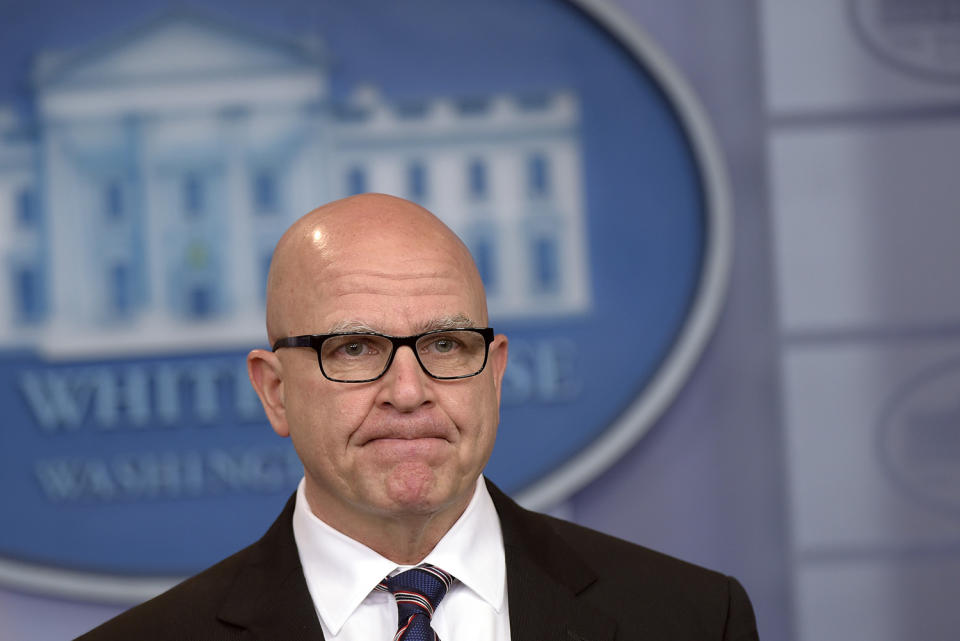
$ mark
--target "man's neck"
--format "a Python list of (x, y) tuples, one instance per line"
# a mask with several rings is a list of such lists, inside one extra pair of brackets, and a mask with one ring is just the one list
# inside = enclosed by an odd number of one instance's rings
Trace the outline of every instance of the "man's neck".
[(358, 513), (342, 509), (308, 482), (304, 489), (311, 512), (329, 526), (399, 565), (416, 565), (426, 557), (460, 517), (469, 505), (475, 486), (471, 486), (471, 491), (450, 504), (433, 511), (424, 513), (386, 514), (375, 512)]

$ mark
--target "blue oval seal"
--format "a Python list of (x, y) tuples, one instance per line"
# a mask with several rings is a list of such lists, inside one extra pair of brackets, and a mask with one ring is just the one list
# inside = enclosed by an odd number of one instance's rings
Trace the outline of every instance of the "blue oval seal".
[(204, 12), (181, 9), (157, 13), (151, 2), (133, 2), (122, 12), (86, 10), (80, 30), (68, 2), (52, 0), (42, 22), (21, 13), (0, 27), (31, 38), (0, 38), (6, 60), (36, 59), (31, 70), (6, 67), (0, 98), (9, 104), (0, 120), (0, 227), (0, 266), (7, 272), (0, 288), (0, 401), (5, 411), (0, 458), (4, 513), (16, 515), (0, 531), (0, 579), (17, 586), (88, 599), (137, 601), (247, 544), (261, 533), (303, 473), (290, 445), (272, 434), (245, 377), (244, 354), (265, 342), (263, 289), (273, 245), (286, 226), (314, 205), (353, 193), (379, 190), (413, 199), (435, 211), (469, 244), (488, 289), (492, 325), (512, 339), (498, 441), (486, 474), (530, 506), (548, 507), (591, 480), (643, 435), (681, 388), (708, 338), (722, 304), (730, 255), (729, 203), (719, 154), (690, 90), (647, 36), (605, 2), (456, 2), (429, 0), (369, 7), (326, 1), (277, 9), (212, 1)]

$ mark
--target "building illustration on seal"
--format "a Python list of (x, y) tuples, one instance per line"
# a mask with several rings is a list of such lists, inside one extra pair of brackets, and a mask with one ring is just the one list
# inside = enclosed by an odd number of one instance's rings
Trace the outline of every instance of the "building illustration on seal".
[(224, 346), (263, 341), (263, 290), (273, 246), (290, 222), (318, 204), (355, 193), (375, 190), (409, 198), (436, 212), (468, 243), (487, 286), (491, 313), (498, 319), (572, 315), (589, 311), (591, 301), (577, 96), (570, 90), (397, 100), (383, 96), (375, 86), (361, 84), (344, 100), (331, 96), (330, 78), (335, 69), (321, 43), (271, 39), (189, 12), (176, 12), (79, 51), (39, 56), (33, 70), (32, 114), (3, 109), (0, 122), (0, 347), (34, 347), (54, 357)]

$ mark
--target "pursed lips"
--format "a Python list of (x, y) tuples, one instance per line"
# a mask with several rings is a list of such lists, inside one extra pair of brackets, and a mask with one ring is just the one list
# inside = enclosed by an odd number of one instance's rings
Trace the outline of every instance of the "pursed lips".
[(426, 427), (421, 426), (397, 427), (382, 429), (377, 429), (368, 434), (363, 435), (360, 444), (365, 445), (379, 441), (409, 441), (426, 440), (430, 439), (450, 442), (448, 431), (442, 429), (435, 426)]

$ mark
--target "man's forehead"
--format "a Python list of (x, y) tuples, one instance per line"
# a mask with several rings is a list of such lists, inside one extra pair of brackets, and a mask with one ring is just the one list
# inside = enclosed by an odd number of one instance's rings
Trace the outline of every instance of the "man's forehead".
[(475, 326), (486, 325), (486, 302), (482, 283), (468, 251), (461, 241), (433, 215), (411, 203), (390, 197), (370, 196), (339, 201), (307, 215), (288, 232), (278, 245), (268, 287), (268, 334), (286, 334), (301, 326), (310, 326), (310, 331), (321, 331), (326, 327), (350, 321), (383, 324), (376, 331), (415, 333), (415, 324), (428, 330), (435, 319), (462, 314)]
[(350, 264), (329, 264), (309, 275), (311, 280), (304, 279), (296, 302), (284, 306), (283, 333), (333, 333), (355, 331), (366, 331), (400, 336), (417, 334), (436, 329), (459, 327), (481, 327), (486, 325), (486, 306), (482, 287), (455, 265), (407, 263), (399, 270), (393, 265), (367, 264), (362, 260)]
[(381, 268), (327, 269), (314, 275), (314, 279), (318, 289), (327, 295), (342, 296), (354, 294), (394, 295), (398, 296), (447, 295), (465, 294), (471, 292), (470, 281), (460, 272), (452, 269), (432, 268), (423, 269), (395, 270)]
[(419, 295), (387, 288), (381, 290), (368, 288), (361, 290), (343, 290), (336, 295), (329, 290), (315, 299), (315, 304), (302, 305), (294, 315), (317, 328), (328, 328), (329, 334), (341, 331), (370, 331), (394, 335), (409, 335), (437, 329), (457, 327), (481, 327), (486, 325), (486, 309), (481, 300), (460, 288), (443, 294), (435, 290), (425, 290)]

